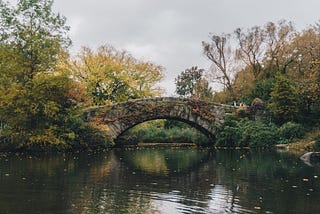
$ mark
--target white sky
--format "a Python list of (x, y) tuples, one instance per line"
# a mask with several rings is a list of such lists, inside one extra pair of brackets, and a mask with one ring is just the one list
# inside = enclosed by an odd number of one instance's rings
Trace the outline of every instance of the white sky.
[(94, 48), (100, 45), (109, 44), (120, 50), (125, 49), (137, 58), (150, 61), (166, 67), (165, 78), (160, 85), (166, 90), (166, 95), (173, 95), (175, 89), (174, 78), (184, 70), (196, 65), (201, 68), (208, 68), (210, 64), (202, 54), (201, 41), (209, 41), (208, 33), (232, 33), (237, 27), (248, 28), (257, 25), (261, 26), (270, 21), (276, 22), (282, 19), (293, 21), (299, 30), (319, 21), (320, 0), (89, 0), (55, 0), (54, 7), (55, 11), (67, 17), (68, 23), (71, 28), (70, 36), (73, 42), (72, 50), (77, 51), (83, 45)]

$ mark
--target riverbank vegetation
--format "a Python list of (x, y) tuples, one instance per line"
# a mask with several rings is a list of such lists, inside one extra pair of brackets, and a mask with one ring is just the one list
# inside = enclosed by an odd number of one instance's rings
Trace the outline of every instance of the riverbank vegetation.
[[(88, 107), (115, 103), (131, 99), (151, 97), (161, 95), (162, 91), (157, 85), (163, 76), (164, 67), (150, 62), (137, 59), (124, 50), (118, 50), (109, 45), (103, 45), (95, 49), (84, 47), (76, 54), (69, 54), (72, 42), (68, 36), (69, 29), (65, 17), (52, 11), (53, 1), (35, 0), (19, 0), (15, 6), (0, 0), (0, 150), (35, 149), (41, 150), (108, 147), (114, 144), (106, 134), (106, 129), (97, 122), (86, 123), (80, 118), (81, 110)], [(218, 133), (215, 145), (223, 147), (271, 147), (278, 143), (286, 144), (302, 138), (311, 130), (320, 126), (320, 29), (319, 23), (299, 31), (295, 29), (293, 23), (285, 21), (276, 23), (270, 22), (262, 26), (257, 26), (247, 29), (237, 29), (231, 34), (210, 34), (210, 40), (202, 42), (202, 51), (211, 64), (210, 68), (204, 69), (194, 66), (183, 71), (175, 78), (177, 96), (241, 106), (235, 115), (227, 117), (224, 124), (216, 128)], [(130, 130), (124, 138), (132, 141), (185, 142), (205, 143), (205, 137), (197, 131), (181, 123), (166, 120), (143, 124)], [(315, 149), (319, 144), (319, 134), (313, 136), (310, 140), (315, 142)]]

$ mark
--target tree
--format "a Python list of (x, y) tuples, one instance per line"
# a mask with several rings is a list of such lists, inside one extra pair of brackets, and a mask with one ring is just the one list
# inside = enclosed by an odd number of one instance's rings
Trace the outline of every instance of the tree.
[(184, 97), (188, 97), (205, 100), (210, 100), (213, 96), (212, 88), (209, 86), (209, 82), (203, 77), (204, 73), (204, 69), (200, 69), (199, 70), (197, 66), (195, 66), (188, 69), (185, 69), (185, 71), (181, 72), (175, 80), (176, 88), (176, 93), (181, 96)]
[(264, 43), (265, 39), (265, 35), (264, 30), (260, 28), (262, 27), (256, 26), (249, 29), (245, 34), (242, 29), (238, 28), (235, 32), (236, 36), (238, 40), (239, 47), (237, 50), (237, 57), (243, 61), (246, 65), (250, 67), (250, 71), (251, 71), (253, 75), (255, 80), (257, 80), (262, 71), (263, 67), (262, 63), (263, 57), (265, 53)]
[(231, 98), (234, 99), (235, 95), (233, 91), (233, 80), (235, 75), (239, 68), (238, 62), (235, 58), (235, 51), (230, 44), (230, 35), (226, 35), (222, 34), (221, 36), (212, 34), (210, 38), (212, 40), (209, 42), (202, 42), (203, 50), (205, 55), (212, 63), (211, 69), (213, 80), (218, 83), (223, 85), (226, 90), (231, 94)]
[(192, 97), (193, 98), (202, 100), (211, 101), (212, 101), (213, 97), (213, 91), (211, 86), (209, 86), (209, 82), (205, 79), (203, 78), (195, 84), (194, 91)]
[(198, 69), (198, 67), (196, 66), (194, 67), (189, 68), (191, 69), (185, 69), (185, 71), (181, 72), (181, 74), (176, 78), (175, 79), (176, 89), (176, 93), (181, 96), (188, 97), (188, 96), (192, 96), (194, 92), (195, 86), (201, 79), (204, 71), (204, 69)]
[(152, 97), (160, 94), (161, 90), (156, 85), (162, 78), (163, 67), (152, 63), (139, 60), (133, 57), (127, 51), (119, 51), (112, 47), (105, 45), (106, 46), (101, 46), (95, 51), (87, 47), (83, 47), (81, 51), (74, 60), (70, 64), (75, 79), (83, 84), (87, 92), (87, 96), (91, 99), (93, 103), (97, 105), (104, 104), (107, 102), (117, 102), (131, 99), (147, 97)]
[(293, 121), (297, 119), (297, 115), (299, 111), (299, 98), (297, 88), (292, 81), (291, 82), (288, 78), (281, 74), (278, 74), (275, 79), (275, 83), (273, 84), (270, 101), (268, 106), (273, 114), (278, 123), (282, 124), (286, 122)]
[(71, 43), (67, 35), (69, 28), (66, 24), (66, 18), (60, 15), (52, 12), (52, 5), (53, 1), (49, 0), (19, 0), (16, 7), (12, 7), (2, 1), (0, 3), (0, 24), (2, 32), (0, 37), (1, 45), (4, 46), (10, 46), (15, 55), (16, 55), (15, 60), (17, 64), (22, 64), (24, 68), (23, 79), (32, 78), (36, 73), (40, 72), (51, 71), (54, 67), (57, 60), (57, 56), (63, 48), (67, 48)]
[(68, 57), (66, 49), (71, 42), (67, 36), (68, 27), (65, 24), (66, 19), (60, 15), (52, 12), (52, 1), (48, 0), (19, 0), (15, 8), (2, 1), (0, 3), (0, 23), (1, 29), (0, 46), (0, 120), (6, 124), (6, 128), (3, 132), (1, 137), (10, 137), (12, 141), (24, 146), (34, 142), (39, 145), (46, 144), (64, 144), (69, 140), (74, 138), (74, 133), (67, 124), (73, 114), (77, 99), (74, 95), (79, 94), (77, 84), (69, 78), (69, 74), (66, 70), (59, 66), (59, 60)]
[(290, 65), (295, 61), (295, 55), (290, 46), (291, 43), (296, 34), (295, 30), (292, 23), (284, 20), (276, 24), (272, 22), (267, 23), (265, 27), (265, 36), (266, 50), (264, 58), (264, 74), (265, 78), (273, 77), (275, 74), (279, 72), (283, 74), (286, 74)]
[(288, 73), (293, 80), (299, 83), (299, 93), (303, 100), (305, 111), (309, 112), (319, 103), (320, 97), (320, 51), (320, 35), (318, 31), (313, 27), (303, 31), (294, 38), (291, 45), (292, 51), (296, 56), (293, 65)]

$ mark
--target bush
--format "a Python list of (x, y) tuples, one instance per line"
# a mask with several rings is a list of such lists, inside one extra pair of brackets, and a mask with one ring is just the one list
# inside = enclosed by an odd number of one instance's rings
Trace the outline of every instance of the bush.
[(241, 107), (236, 110), (236, 114), (238, 118), (249, 118), (251, 116), (248, 108), (246, 107)]
[(241, 139), (238, 127), (227, 126), (223, 126), (219, 131), (218, 134), (217, 143), (216, 141), (216, 146), (221, 147), (234, 147), (238, 146), (239, 141), (240, 137)]
[(235, 115), (227, 115), (224, 122), (221, 126), (217, 128), (217, 140), (215, 146), (220, 147), (234, 147), (238, 146), (239, 141), (241, 137), (241, 133), (239, 133), (239, 126), (238, 128), (239, 123)]
[(260, 147), (267, 148), (271, 147), (277, 143), (278, 141), (277, 131), (277, 127), (273, 124), (266, 124), (259, 121), (248, 121), (241, 125), (240, 131), (241, 133), (241, 139), (239, 143), (239, 146), (248, 146), (253, 148)]
[(282, 143), (287, 143), (295, 139), (303, 137), (303, 136), (305, 132), (304, 127), (303, 129), (302, 125), (292, 122), (288, 122), (284, 124), (278, 129), (278, 131), (279, 135), (281, 144)]
[(90, 123), (84, 123), (78, 130), (77, 136), (78, 135), (77, 141), (78, 142), (71, 146), (74, 146), (72, 147), (87, 148), (104, 148), (113, 146), (114, 144), (113, 140), (106, 134), (107, 132), (103, 128)]
[(218, 136), (216, 146), (237, 147), (254, 147), (252, 148), (261, 147), (267, 148), (271, 147), (277, 143), (279, 139), (277, 135), (277, 127), (273, 124), (267, 124), (260, 121), (247, 121), (243, 120), (238, 122), (234, 117), (227, 117), (224, 122), (222, 126), (218, 130)]

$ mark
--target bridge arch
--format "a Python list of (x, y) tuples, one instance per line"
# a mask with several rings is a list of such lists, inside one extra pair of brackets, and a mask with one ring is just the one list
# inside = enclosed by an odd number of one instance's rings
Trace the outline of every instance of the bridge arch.
[(87, 120), (89, 121), (98, 118), (100, 123), (104, 124), (108, 127), (109, 133), (107, 133), (111, 138), (115, 140), (123, 133), (134, 126), (147, 121), (158, 119), (175, 119), (186, 123), (197, 129), (206, 135), (212, 142), (215, 138), (216, 132), (215, 125), (221, 124), (226, 113), (234, 112), (234, 107), (215, 103), (198, 100), (184, 98), (164, 97), (157, 97), (159, 98), (154, 98), (131, 100), (111, 105), (92, 108), (87, 111)]

